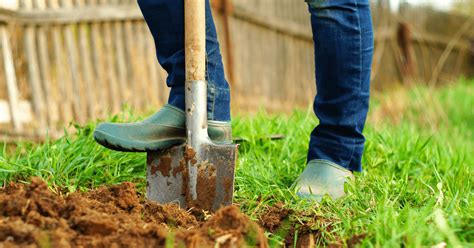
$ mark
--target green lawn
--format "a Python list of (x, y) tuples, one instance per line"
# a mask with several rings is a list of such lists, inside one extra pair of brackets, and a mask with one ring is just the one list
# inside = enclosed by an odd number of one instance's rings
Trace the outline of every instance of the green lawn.
[[(268, 206), (281, 201), (292, 213), (275, 234), (269, 234), (273, 246), (282, 241), (281, 235), (288, 234), (292, 226), (299, 230), (314, 230), (319, 244), (342, 243), (348, 242), (355, 237), (363, 238), (361, 246), (411, 247), (432, 246), (446, 242), (448, 246), (474, 246), (474, 137), (474, 81), (461, 80), (459, 83), (436, 89), (422, 87), (394, 90), (388, 94), (373, 96), (369, 120), (366, 129), (367, 144), (363, 160), (365, 171), (356, 175), (356, 182), (348, 187), (348, 197), (338, 201), (324, 200), (319, 204), (297, 199), (289, 187), (304, 168), (307, 145), (310, 131), (318, 123), (311, 111), (296, 111), (290, 115), (270, 115), (262, 113), (250, 116), (233, 118), (234, 134), (247, 140), (240, 148), (236, 180), (236, 194), (235, 201), (245, 213), (256, 219), (266, 211)], [(15, 152), (0, 151), (0, 182), (25, 181), (32, 176), (39, 176), (47, 180), (53, 189), (63, 193), (78, 190), (85, 190), (105, 184), (114, 184), (125, 181), (135, 182), (144, 191), (145, 167), (145, 154), (113, 152), (101, 147), (94, 142), (91, 135), (95, 124), (79, 127), (76, 134), (40, 145), (23, 143), (19, 144)], [(261, 138), (274, 133), (280, 133), (286, 136), (284, 140), (272, 141)], [(130, 121), (138, 117), (115, 116), (114, 121)]]

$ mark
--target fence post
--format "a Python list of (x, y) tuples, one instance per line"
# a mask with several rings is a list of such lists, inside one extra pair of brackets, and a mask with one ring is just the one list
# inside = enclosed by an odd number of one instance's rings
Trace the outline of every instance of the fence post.
[(410, 28), (408, 24), (401, 22), (398, 26), (397, 35), (397, 39), (398, 45), (401, 51), (401, 59), (402, 59), (401, 63), (402, 81), (413, 78), (415, 71), (415, 66), (413, 60), (413, 48), (412, 33)]
[[(64, 50), (64, 44), (63, 39), (61, 34), (64, 32), (63, 26), (59, 24), (51, 24), (52, 40), (52, 52), (54, 64), (52, 66), (55, 68), (54, 73), (54, 78), (56, 83), (57, 91), (55, 102), (58, 104), (58, 108), (60, 113), (60, 118), (63, 123), (68, 124), (74, 119), (73, 114), (72, 93), (70, 82), (67, 78), (68, 78), (67, 73), (65, 69), (62, 68), (66, 66), (67, 62), (66, 56)], [(60, 8), (59, 4), (57, 0), (49, 0), (48, 8), (53, 9), (58, 9)]]
[[(92, 27), (86, 23), (80, 23), (78, 27), (77, 39), (79, 40), (78, 45), (80, 56), (78, 56), (80, 68), (82, 72), (82, 82), (84, 90), (84, 94), (85, 102), (81, 107), (86, 108), (86, 114), (87, 118), (94, 118), (95, 114), (95, 105), (96, 93), (93, 86), (94, 85), (92, 73), (92, 62), (91, 64), (92, 56), (89, 47), (94, 44), (90, 44), (90, 37), (89, 33)], [(76, 7), (81, 7), (85, 6), (85, 2), (76, 1)]]
[(230, 26), (230, 18), (233, 13), (233, 4), (231, 0), (220, 0), (212, 2), (213, 7), (217, 9), (221, 16), (223, 25), (224, 37), (225, 51), (224, 51), (226, 59), (226, 67), (228, 74), (228, 79), (230, 84), (233, 85), (235, 80), (234, 71), (234, 61), (232, 40)]
[[(38, 62), (39, 73), (41, 80), (41, 87), (44, 99), (45, 109), (45, 118), (47, 119), (48, 127), (50, 128), (54, 126), (58, 119), (56, 105), (53, 100), (52, 89), (51, 64), (49, 54), (49, 49), (48, 45), (47, 36), (48, 26), (44, 25), (41, 25), (35, 28), (36, 33), (36, 37)], [(46, 9), (46, 5), (45, 0), (34, 0), (32, 9), (41, 10)]]
[[(41, 86), (41, 79), (39, 69), (36, 44), (35, 40), (35, 32), (34, 28), (31, 24), (27, 24), (25, 28), (25, 38), (24, 36), (26, 59), (27, 57), (28, 75), (28, 80), (31, 87), (32, 101), (36, 119), (39, 125), (38, 128), (38, 133), (45, 133), (47, 126), (45, 112), (45, 106), (43, 90)], [(20, 2), (22, 9), (32, 9), (32, 4), (30, 0), (22, 0)]]
[(20, 132), (22, 131), (22, 124), (19, 119), (19, 110), (18, 112), (19, 101), (17, 84), (15, 70), (12, 53), (11, 49), (10, 42), (7, 30), (5, 26), (0, 26), (0, 34), (2, 47), (2, 51), (4, 60), (5, 73), (6, 77), (7, 88), (9, 100), (9, 106), (10, 114), (13, 126), (15, 131)]
[(474, 74), (474, 39), (473, 37), (470, 41), (470, 48), (471, 60), (470, 62), (472, 66), (471, 68), (470, 75), (468, 76), (473, 76)]

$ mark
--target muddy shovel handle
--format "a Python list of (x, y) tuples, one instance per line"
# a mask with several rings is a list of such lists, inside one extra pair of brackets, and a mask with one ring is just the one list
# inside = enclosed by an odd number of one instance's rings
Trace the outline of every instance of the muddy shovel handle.
[(205, 14), (205, 0), (185, 0), (185, 57), (186, 77), (186, 81), (195, 81), (200, 80), (205, 81), (206, 69), (205, 62), (206, 50), (206, 37)]

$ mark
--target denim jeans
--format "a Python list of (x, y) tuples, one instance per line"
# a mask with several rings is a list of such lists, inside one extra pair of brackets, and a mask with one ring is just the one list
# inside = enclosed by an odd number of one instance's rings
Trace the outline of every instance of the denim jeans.
[[(138, 0), (138, 3), (155, 42), (157, 58), (160, 64), (168, 74), (166, 85), (171, 88), (168, 103), (174, 106), (184, 110), (185, 106), (185, 93), (184, 89), (185, 75), (184, 36), (184, 0)], [(220, 121), (230, 121), (230, 92), (228, 83), (225, 78), (223, 64), (218, 42), (216, 30), (211, 11), (209, 0), (206, 0), (206, 54), (208, 90), (208, 119)]]
[[(351, 171), (362, 171), (361, 160), (365, 139), (362, 133), (366, 119), (369, 101), (370, 77), (373, 49), (373, 34), (370, 9), (368, 0), (306, 0), (308, 4), (313, 32), (315, 51), (317, 93), (314, 103), (314, 110), (321, 123), (312, 131), (308, 151), (308, 161), (315, 159), (329, 160)], [(184, 11), (183, 0), (137, 0), (155, 41), (158, 60), (162, 66), (168, 72), (167, 85), (171, 88), (169, 103), (184, 110)], [(208, 90), (208, 105), (209, 119), (224, 121), (230, 120), (230, 96), (228, 84), (224, 77), (224, 71), (216, 31), (208, 1), (206, 1), (206, 14)]]
[(312, 131), (308, 151), (308, 161), (315, 159), (323, 159), (331, 161), (351, 171), (362, 171), (361, 161), (365, 140), (362, 132), (365, 124), (369, 105), (370, 78), (373, 50), (373, 32), (370, 9), (368, 0), (307, 0), (311, 16), (315, 53), (317, 95), (314, 102), (314, 110), (320, 122), (318, 126)]

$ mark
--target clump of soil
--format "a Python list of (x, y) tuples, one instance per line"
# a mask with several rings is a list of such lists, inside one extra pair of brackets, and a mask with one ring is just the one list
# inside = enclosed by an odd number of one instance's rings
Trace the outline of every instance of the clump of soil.
[(282, 221), (286, 219), (289, 215), (291, 210), (284, 208), (283, 203), (279, 202), (272, 206), (267, 208), (259, 219), (259, 224), (264, 228), (269, 231), (273, 233), (274, 232), (281, 226)]
[(200, 218), (200, 212), (182, 210), (176, 205), (162, 205), (142, 199), (137, 193), (133, 184), (125, 183), (119, 185), (101, 188), (85, 193), (74, 193), (67, 196), (61, 196), (49, 190), (46, 183), (38, 179), (33, 179), (30, 185), (11, 183), (0, 190), (0, 246), (63, 247), (83, 246), (88, 247), (150, 247), (163, 246), (168, 244), (176, 246), (199, 247), (217, 246), (222, 247), (237, 247), (246, 246), (267, 247), (267, 241), (262, 229), (234, 206), (222, 208), (207, 220)]

